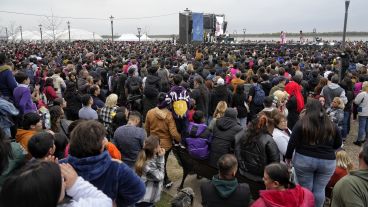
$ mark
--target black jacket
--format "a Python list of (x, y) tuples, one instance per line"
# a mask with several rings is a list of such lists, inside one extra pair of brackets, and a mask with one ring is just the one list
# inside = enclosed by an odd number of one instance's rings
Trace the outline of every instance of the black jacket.
[(152, 86), (152, 87), (157, 89), (160, 93), (161, 89), (161, 84), (160, 79), (161, 81), (160, 77), (154, 75), (148, 74), (145, 82), (145, 87), (149, 87)]
[(223, 198), (219, 196), (219, 193), (214, 184), (210, 183), (212, 182), (210, 181), (207, 182), (202, 184), (200, 188), (202, 197), (202, 203), (203, 207), (244, 207), (249, 205), (251, 198), (250, 189), (248, 184), (244, 183), (238, 184), (237, 189), (227, 198)]
[(205, 117), (207, 117), (209, 110), (208, 112), (209, 104), (209, 93), (208, 89), (205, 86), (201, 86), (203, 87), (203, 94), (200, 88), (193, 89), (192, 94), (191, 92), (191, 97), (195, 100), (196, 104), (196, 110), (201, 110), (205, 115)]
[(277, 145), (270, 134), (262, 134), (255, 138), (254, 142), (247, 143), (244, 136), (244, 131), (236, 136), (236, 140), (239, 140), (236, 145), (236, 154), (239, 164), (239, 173), (249, 179), (253, 180), (257, 182), (263, 182), (262, 180), (265, 166), (271, 163), (276, 162), (280, 162), (280, 153), (278, 149)]
[(232, 97), (232, 95), (226, 85), (222, 85), (215, 87), (210, 93), (210, 98), (209, 111), (209, 115), (211, 115), (212, 116), (217, 106), (218, 102), (223, 101), (227, 102), (228, 105), (230, 105)]
[(210, 162), (209, 164), (214, 167), (217, 167), (217, 162), (220, 157), (225, 154), (230, 153), (234, 153), (235, 141), (235, 135), (242, 130), (242, 129), (241, 125), (237, 122), (237, 120), (232, 118), (226, 117), (222, 117), (217, 120), (215, 125), (213, 129), (213, 136), (211, 145), (210, 158)]

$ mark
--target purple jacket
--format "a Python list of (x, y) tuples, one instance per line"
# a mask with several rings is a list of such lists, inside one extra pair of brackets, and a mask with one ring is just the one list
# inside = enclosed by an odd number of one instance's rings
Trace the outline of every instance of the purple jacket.
[(15, 88), (13, 92), (13, 96), (15, 104), (19, 110), (20, 112), (20, 114), (25, 114), (31, 112), (36, 112), (37, 110), (37, 108), (35, 104), (33, 103), (30, 90), (26, 85), (22, 84), (19, 85), (19, 86)]

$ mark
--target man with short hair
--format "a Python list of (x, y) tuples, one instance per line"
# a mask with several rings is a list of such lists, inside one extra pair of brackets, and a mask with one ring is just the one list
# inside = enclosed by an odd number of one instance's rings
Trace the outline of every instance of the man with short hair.
[(128, 122), (127, 124), (116, 129), (114, 136), (114, 141), (117, 147), (122, 154), (123, 160), (129, 167), (133, 168), (139, 152), (143, 148), (144, 140), (146, 137), (146, 133), (144, 129), (138, 126), (141, 124), (141, 114), (136, 111), (132, 111), (129, 115)]
[(202, 205), (205, 207), (221, 207), (226, 206), (237, 207), (241, 207), (248, 206), (251, 200), (251, 197), (249, 185), (245, 183), (238, 183), (236, 176), (237, 171), (238, 167), (238, 163), (234, 155), (230, 154), (226, 154), (221, 156), (217, 163), (219, 171), (218, 175), (214, 176), (212, 180), (202, 184), (200, 188), (202, 197)]
[(96, 110), (103, 108), (105, 105), (105, 104), (101, 99), (99, 96), (100, 96), (101, 91), (100, 87), (96, 84), (94, 85), (92, 85), (90, 89), (90, 93), (93, 99), (93, 103), (92, 107), (95, 111)]
[(337, 182), (333, 190), (332, 207), (364, 207), (368, 206), (368, 146), (368, 142), (365, 142), (359, 154), (359, 170), (351, 171), (349, 175), (347, 175)]
[(336, 74), (332, 76), (331, 81), (329, 81), (327, 85), (323, 87), (323, 88), (320, 95), (325, 97), (325, 106), (330, 107), (331, 104), (333, 99), (336, 97), (340, 97), (341, 99), (344, 103), (345, 105), (348, 101), (347, 98), (345, 94), (345, 90), (340, 86), (338, 85), (339, 81), (339, 76)]
[(69, 156), (63, 161), (72, 165), (79, 175), (102, 191), (114, 201), (118, 207), (132, 205), (139, 201), (145, 194), (145, 185), (137, 175), (124, 163), (112, 160), (107, 150), (105, 150), (105, 143), (106, 129), (101, 123), (92, 120), (79, 123), (72, 131), (70, 141)]
[(37, 113), (32, 112), (28, 113), (23, 116), (22, 129), (17, 129), (16, 138), (16, 142), (18, 142), (22, 147), (28, 151), (28, 143), (32, 136), (41, 131), (42, 131), (43, 127), (41, 118), (39, 114)]

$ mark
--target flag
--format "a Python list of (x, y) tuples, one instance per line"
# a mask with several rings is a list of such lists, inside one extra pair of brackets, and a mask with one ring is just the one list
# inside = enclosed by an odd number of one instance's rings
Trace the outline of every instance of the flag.
[(193, 41), (203, 41), (203, 13), (192, 13), (193, 27), (192, 26), (193, 36)]

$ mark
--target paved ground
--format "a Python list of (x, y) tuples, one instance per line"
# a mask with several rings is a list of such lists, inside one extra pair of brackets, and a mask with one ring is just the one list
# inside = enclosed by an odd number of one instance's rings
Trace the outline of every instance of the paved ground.
[[(182, 174), (182, 168), (178, 163), (175, 157), (171, 154), (168, 161), (168, 174), (170, 178), (174, 183), (172, 187), (166, 191), (169, 195), (174, 196), (180, 183)], [(358, 126), (357, 121), (351, 121), (351, 131), (348, 138), (344, 144), (344, 148), (348, 153), (350, 157), (354, 163), (354, 167), (357, 168), (358, 166), (358, 155), (360, 148), (352, 143), (355, 139), (357, 135), (357, 130)], [(190, 187), (195, 191), (194, 207), (200, 207), (201, 198), (200, 191), (199, 187), (201, 183), (206, 181), (205, 178), (198, 180), (195, 175), (190, 175), (185, 179), (184, 187)]]

